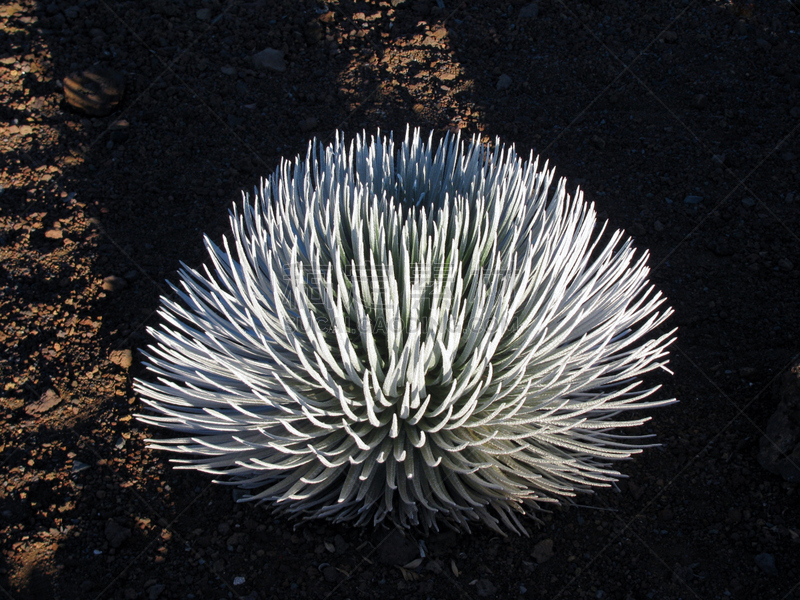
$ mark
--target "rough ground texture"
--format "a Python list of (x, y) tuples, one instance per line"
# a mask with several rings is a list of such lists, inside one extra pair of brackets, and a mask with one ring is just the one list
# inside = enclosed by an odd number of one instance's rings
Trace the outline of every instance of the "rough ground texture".
[[(536, 6), (516, 0), (328, 2), (273, 0), (222, 3), (216, 0), (18, 0), (0, 5), (0, 186), (0, 364), (2, 389), (0, 443), (0, 586), (10, 598), (548, 598), (670, 599), (685, 598), (800, 598), (800, 499), (796, 485), (760, 467), (760, 439), (778, 402), (774, 383), (800, 350), (800, 189), (800, 13), (788, 1), (540, 1)], [(423, 535), (278, 520), (262, 508), (235, 504), (230, 488), (212, 485), (204, 475), (171, 471), (165, 457), (144, 450), (147, 432), (131, 417), (138, 409), (130, 378), (144, 374), (135, 354), (181, 260), (195, 267), (203, 261), (202, 232), (218, 240), (226, 228), (228, 206), (287, 156), (304, 152), (310, 136), (329, 141), (334, 130), (403, 130), (407, 122), (441, 132), (456, 129), (512, 143), (550, 159), (616, 228), (623, 228), (651, 253), (652, 279), (670, 297), (680, 335), (662, 394), (682, 402), (657, 411), (647, 429), (662, 445), (621, 466), (629, 480), (529, 522), (530, 538), (501, 538), (479, 527), (472, 535)], [(112, 115), (84, 117), (65, 106), (62, 79), (95, 65), (123, 74), (126, 93)]]

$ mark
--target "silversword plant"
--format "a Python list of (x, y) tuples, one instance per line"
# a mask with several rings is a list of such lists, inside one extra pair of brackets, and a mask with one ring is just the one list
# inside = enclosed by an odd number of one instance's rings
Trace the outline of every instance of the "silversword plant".
[(647, 253), (637, 254), (621, 231), (606, 236), (579, 190), (569, 196), (563, 178), (554, 185), (554, 171), (497, 143), (493, 148), (448, 135), (438, 144), (413, 129), (397, 148), (391, 137), (358, 136), (348, 144), (340, 133), (329, 146), (312, 142), (304, 159), (285, 162), (231, 213), (231, 233), (219, 247), (206, 237), (210, 260), (201, 272), (183, 265), (175, 300), (162, 297), (163, 326), (149, 330), (155, 341), (144, 353), (154, 381), (137, 380), (134, 387), (150, 410), (140, 420), (175, 431), (180, 437), (150, 441), (150, 447), (182, 453), (178, 468), (201, 470), (251, 490), (245, 499), (267, 501), (290, 515), (364, 524), (389, 519), (403, 526), (435, 527), (444, 521), (467, 531), (472, 520), (524, 533), (519, 517), (528, 508), (611, 484), (622, 475), (610, 465), (643, 450), (643, 435), (622, 435), (620, 429), (642, 425), (648, 417), (619, 418), (627, 411), (649, 409), (674, 401), (646, 399), (659, 388), (642, 389), (640, 375), (664, 368), (673, 332), (649, 335), (673, 312), (648, 281)]

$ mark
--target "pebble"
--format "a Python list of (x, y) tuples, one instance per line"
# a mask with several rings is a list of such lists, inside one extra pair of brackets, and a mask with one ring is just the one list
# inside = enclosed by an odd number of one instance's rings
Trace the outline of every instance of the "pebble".
[(772, 44), (768, 41), (762, 38), (756, 39), (756, 43), (762, 50), (767, 51), (771, 50), (772, 46)]
[(282, 72), (286, 70), (286, 65), (283, 51), (271, 48), (267, 48), (252, 56), (251, 59), (256, 68), (273, 70), (275, 71)]
[(125, 349), (123, 350), (115, 350), (111, 352), (109, 356), (109, 360), (114, 364), (122, 368), (128, 370), (131, 366), (133, 361), (133, 357), (131, 349)]
[(107, 115), (114, 111), (121, 101), (125, 90), (125, 80), (122, 74), (106, 67), (97, 65), (79, 72), (72, 73), (62, 80), (66, 103), (79, 112), (92, 116), (99, 117)]
[(597, 148), (601, 150), (605, 148), (606, 144), (605, 140), (603, 138), (598, 135), (593, 135), (590, 139), (591, 143)]
[(109, 518), (106, 523), (104, 531), (105, 538), (108, 541), (112, 548), (119, 548), (131, 535), (131, 530), (120, 525), (115, 521), (113, 519)]
[(674, 31), (667, 31), (662, 35), (662, 39), (667, 43), (674, 43), (677, 41), (678, 37), (677, 33)]
[(237, 72), (235, 68), (231, 66), (222, 66), (220, 70), (223, 74), (231, 76), (235, 76)]
[(792, 270), (794, 265), (793, 264), (790, 260), (785, 258), (782, 258), (778, 260), (777, 264), (779, 268), (786, 271), (790, 271)]
[(685, 197), (684, 202), (686, 204), (698, 204), (702, 202), (703, 198), (703, 197), (693, 195), (689, 195)]
[(63, 230), (56, 228), (47, 230), (44, 234), (46, 238), (51, 239), (57, 240), (63, 238)]
[(203, 8), (196, 11), (196, 18), (201, 21), (208, 21), (211, 17), (211, 10), (207, 8)]
[(123, 278), (111, 275), (113, 276), (104, 277), (102, 285), (102, 289), (106, 291), (113, 292), (121, 290), (127, 287), (127, 281)]
[(61, 403), (61, 399), (57, 392), (53, 389), (49, 388), (40, 396), (39, 400), (25, 407), (26, 414), (33, 416), (37, 416), (50, 410)]
[(520, 9), (519, 18), (537, 18), (539, 11), (539, 6), (535, 3), (531, 3), (526, 5)]
[(662, 232), (666, 229), (664, 225), (661, 221), (657, 220), (653, 222), (653, 227), (656, 232)]
[(166, 587), (164, 584), (158, 584), (150, 586), (148, 589), (147, 587), (148, 599), (151, 600), (156, 600), (162, 593)]
[(539, 565), (549, 560), (553, 555), (553, 540), (549, 538), (537, 543), (532, 551), (532, 555)]
[(752, 207), (755, 206), (756, 202), (754, 198), (748, 197), (744, 197), (741, 202), (744, 206), (748, 207)]
[(499, 78), (496, 87), (497, 90), (500, 91), (507, 89), (511, 86), (512, 82), (512, 78), (506, 74), (502, 74)]
[(778, 571), (775, 565), (775, 559), (773, 555), (768, 553), (761, 553), (755, 557), (755, 562), (758, 567), (764, 572), (770, 575), (777, 575)]
[(90, 465), (74, 459), (72, 470), (71, 469), (72, 474), (76, 474), (86, 470), (90, 468)]

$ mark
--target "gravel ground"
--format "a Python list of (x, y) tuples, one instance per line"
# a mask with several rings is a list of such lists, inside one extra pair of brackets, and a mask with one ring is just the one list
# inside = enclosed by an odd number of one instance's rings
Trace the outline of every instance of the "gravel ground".
[[(758, 445), (778, 401), (774, 383), (798, 355), (800, 272), (800, 143), (800, 10), (786, 1), (558, 1), (402, 0), (361, 2), (170, 0), (18, 0), (0, 5), (0, 343), (0, 416), (0, 586), (9, 598), (210, 598), (426, 598), (787, 599), (800, 597), (800, 516), (797, 486), (761, 468)], [(513, 142), (521, 153), (539, 153), (586, 193), (613, 228), (623, 228), (651, 253), (652, 279), (674, 306), (679, 335), (671, 364), (676, 376), (653, 378), (681, 403), (657, 410), (646, 428), (663, 445), (621, 465), (629, 480), (528, 522), (530, 537), (501, 537), (480, 527), (471, 535), (407, 533), (278, 520), (262, 507), (234, 503), (235, 492), (198, 474), (170, 470), (166, 458), (143, 448), (149, 432), (131, 417), (139, 410), (130, 379), (144, 374), (136, 353), (181, 260), (196, 267), (204, 260), (202, 233), (221, 238), (231, 203), (286, 157), (303, 152), (311, 136), (330, 141), (335, 129), (403, 132), (407, 124)], [(111, 102), (124, 82), (122, 101), (110, 114), (92, 117), (73, 111), (65, 100), (64, 77), (91, 68), (108, 77)]]

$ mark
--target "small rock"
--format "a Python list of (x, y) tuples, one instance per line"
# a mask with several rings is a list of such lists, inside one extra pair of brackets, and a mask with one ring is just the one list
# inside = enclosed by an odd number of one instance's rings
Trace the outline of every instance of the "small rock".
[(478, 596), (485, 597), (493, 596), (497, 590), (496, 586), (488, 579), (479, 579), (476, 584), (476, 589)]
[(775, 565), (775, 560), (773, 555), (768, 553), (761, 553), (755, 557), (755, 563), (761, 570), (767, 574), (772, 575), (777, 575), (778, 571)]
[(746, 197), (741, 200), (742, 204), (747, 207), (751, 207), (755, 206), (756, 202), (752, 197)]
[(103, 279), (102, 289), (106, 291), (113, 292), (121, 290), (127, 287), (127, 281), (121, 277), (113, 276), (108, 276)]
[(252, 56), (251, 60), (252, 60), (255, 67), (261, 69), (268, 69), (280, 72), (286, 71), (286, 65), (283, 52), (279, 50), (271, 48), (267, 48)]
[(768, 41), (762, 38), (756, 39), (756, 43), (762, 50), (767, 51), (771, 50), (772, 46), (772, 44)]
[(591, 143), (597, 148), (601, 150), (605, 148), (606, 144), (605, 140), (601, 137), (598, 135), (593, 135), (590, 139)]
[(61, 398), (55, 390), (49, 387), (40, 397), (39, 400), (25, 407), (25, 412), (31, 416), (37, 416), (46, 412), (57, 406), (61, 402)]
[(500, 91), (507, 89), (511, 86), (512, 82), (512, 78), (506, 74), (502, 74), (499, 78), (496, 87), (497, 90)]
[(532, 555), (539, 565), (549, 560), (553, 555), (553, 540), (549, 538), (537, 543), (532, 551)]
[(298, 125), (303, 132), (307, 132), (315, 128), (318, 124), (318, 119), (313, 117), (312, 117), (301, 120)]
[(231, 66), (224, 66), (219, 70), (224, 74), (230, 76), (235, 76), (237, 72), (235, 68)]
[(653, 229), (657, 232), (662, 232), (666, 229), (664, 225), (661, 221), (657, 220), (653, 222)]
[(90, 465), (74, 459), (72, 470), (71, 469), (72, 474), (76, 474), (86, 470), (90, 468)]
[(795, 155), (791, 152), (786, 152), (781, 154), (781, 158), (786, 162), (793, 162), (795, 159)]
[(108, 541), (112, 548), (118, 548), (131, 536), (131, 530), (123, 527), (117, 523), (113, 519), (109, 518), (106, 523), (104, 533), (107, 541)]
[(46, 238), (51, 239), (58, 240), (63, 238), (63, 230), (56, 228), (47, 230), (44, 234)]
[(713, 155), (712, 158), (712, 162), (713, 162), (719, 165), (725, 165), (726, 155), (724, 154), (719, 154), (717, 155)]
[(686, 204), (690, 204), (690, 205), (702, 203), (703, 197), (693, 195), (689, 195), (685, 197), (684, 202)]
[(242, 576), (236, 576), (233, 581), (233, 585), (236, 586), (244, 584), (246, 580), (246, 578)]
[(792, 270), (794, 265), (793, 264), (789, 259), (785, 258), (780, 258), (777, 263), (778, 267), (785, 271), (790, 271)]
[(132, 364), (133, 358), (132, 353), (130, 349), (126, 349), (122, 350), (115, 350), (111, 352), (109, 356), (109, 360), (114, 364), (126, 370), (130, 368)]
[(343, 576), (338, 570), (331, 566), (328, 566), (324, 568), (323, 567), (322, 572), (323, 576), (327, 582), (335, 583), (341, 580)]
[(164, 584), (158, 584), (150, 586), (148, 589), (147, 587), (148, 599), (151, 600), (156, 600), (162, 593), (166, 587)]
[(105, 116), (114, 111), (121, 101), (125, 91), (125, 81), (123, 75), (106, 67), (94, 66), (79, 72), (73, 73), (64, 78), (62, 83), (67, 104), (76, 110), (90, 116), (100, 117)]
[(211, 17), (211, 10), (207, 8), (203, 8), (196, 11), (196, 18), (201, 21), (208, 21)]
[(539, 6), (535, 3), (531, 3), (526, 5), (520, 9), (519, 18), (537, 18), (539, 11)]

